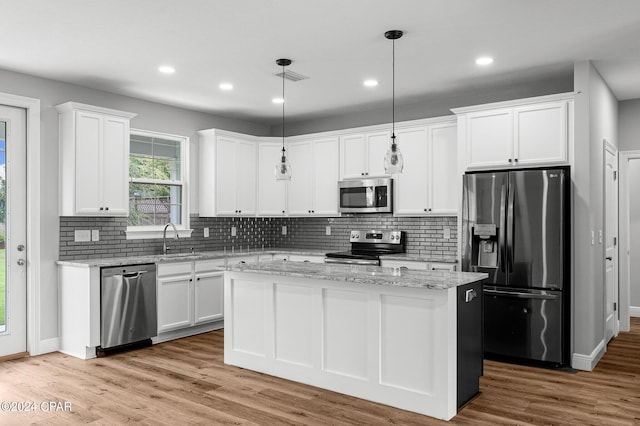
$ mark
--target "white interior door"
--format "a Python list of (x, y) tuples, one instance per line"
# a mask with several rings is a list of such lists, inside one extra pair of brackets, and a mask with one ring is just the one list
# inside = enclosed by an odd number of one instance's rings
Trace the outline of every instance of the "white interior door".
[(618, 252), (617, 248), (618, 232), (618, 192), (617, 169), (617, 152), (615, 148), (606, 144), (605, 147), (605, 183), (604, 188), (605, 194), (605, 228), (604, 233), (605, 255), (605, 338), (607, 343), (613, 336), (618, 334), (619, 328), (618, 309)]
[(0, 229), (4, 237), (0, 245), (0, 357), (20, 353), (26, 351), (26, 260), (26, 123), (26, 110), (0, 105)]

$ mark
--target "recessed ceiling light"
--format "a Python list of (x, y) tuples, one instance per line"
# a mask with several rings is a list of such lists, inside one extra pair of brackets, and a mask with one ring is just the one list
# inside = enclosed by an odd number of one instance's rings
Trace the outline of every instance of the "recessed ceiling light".
[(231, 90), (233, 89), (233, 85), (229, 83), (221, 83), (219, 86), (220, 89), (223, 90), (227, 90), (225, 91)]
[(494, 60), (493, 59), (492, 57), (480, 57), (475, 60), (477, 65), (488, 65), (492, 64)]
[(274, 104), (280, 104), (284, 103), (284, 99), (282, 98), (273, 98), (272, 101)]
[(173, 66), (164, 65), (158, 67), (158, 71), (165, 74), (171, 74), (175, 73), (175, 68), (171, 67)]
[(374, 87), (378, 85), (378, 81), (374, 79), (368, 79), (363, 82), (364, 86), (369, 87)]

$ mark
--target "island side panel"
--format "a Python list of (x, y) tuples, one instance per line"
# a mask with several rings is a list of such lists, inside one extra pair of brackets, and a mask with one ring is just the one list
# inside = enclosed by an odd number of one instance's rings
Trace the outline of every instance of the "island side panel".
[(449, 419), (456, 414), (456, 289), (436, 290), (362, 284), (242, 272), (226, 272), (225, 277), (225, 363), (324, 388), (443, 419)]
[(59, 299), (60, 352), (83, 359), (96, 358), (95, 348), (100, 344), (100, 269), (81, 266), (58, 265)]

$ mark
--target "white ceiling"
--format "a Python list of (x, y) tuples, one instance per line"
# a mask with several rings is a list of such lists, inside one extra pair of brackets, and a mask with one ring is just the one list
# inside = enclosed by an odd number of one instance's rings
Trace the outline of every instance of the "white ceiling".
[[(3, 0), (0, 9), (0, 68), (68, 82), (125, 95), (216, 114), (275, 125), (283, 111), (270, 100), (281, 94), (281, 80), (273, 75), (281, 70), (275, 63), (276, 58), (291, 58), (294, 64), (287, 68), (311, 78), (286, 85), (287, 114), (288, 119), (308, 119), (372, 108), (391, 103), (391, 42), (382, 35), (389, 29), (402, 29), (406, 35), (396, 42), (396, 101), (401, 104), (498, 83), (511, 85), (568, 71), (575, 61), (592, 60), (619, 100), (640, 98), (640, 0), (630, 0), (228, 0)], [(473, 61), (480, 55), (494, 56), (495, 64), (480, 69)], [(158, 74), (158, 65), (172, 64), (178, 71), (170, 76)], [(365, 78), (377, 78), (381, 83), (375, 88), (365, 88), (362, 83)], [(233, 91), (223, 92), (217, 86), (224, 81), (234, 83)]]

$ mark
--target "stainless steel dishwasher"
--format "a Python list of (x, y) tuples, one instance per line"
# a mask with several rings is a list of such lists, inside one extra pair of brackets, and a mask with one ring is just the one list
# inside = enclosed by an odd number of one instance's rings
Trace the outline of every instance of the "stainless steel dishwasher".
[(97, 350), (99, 356), (104, 354), (106, 350), (126, 347), (138, 343), (151, 344), (150, 338), (157, 336), (156, 267), (155, 263), (138, 265), (102, 268), (101, 273), (101, 339), (100, 346)]

